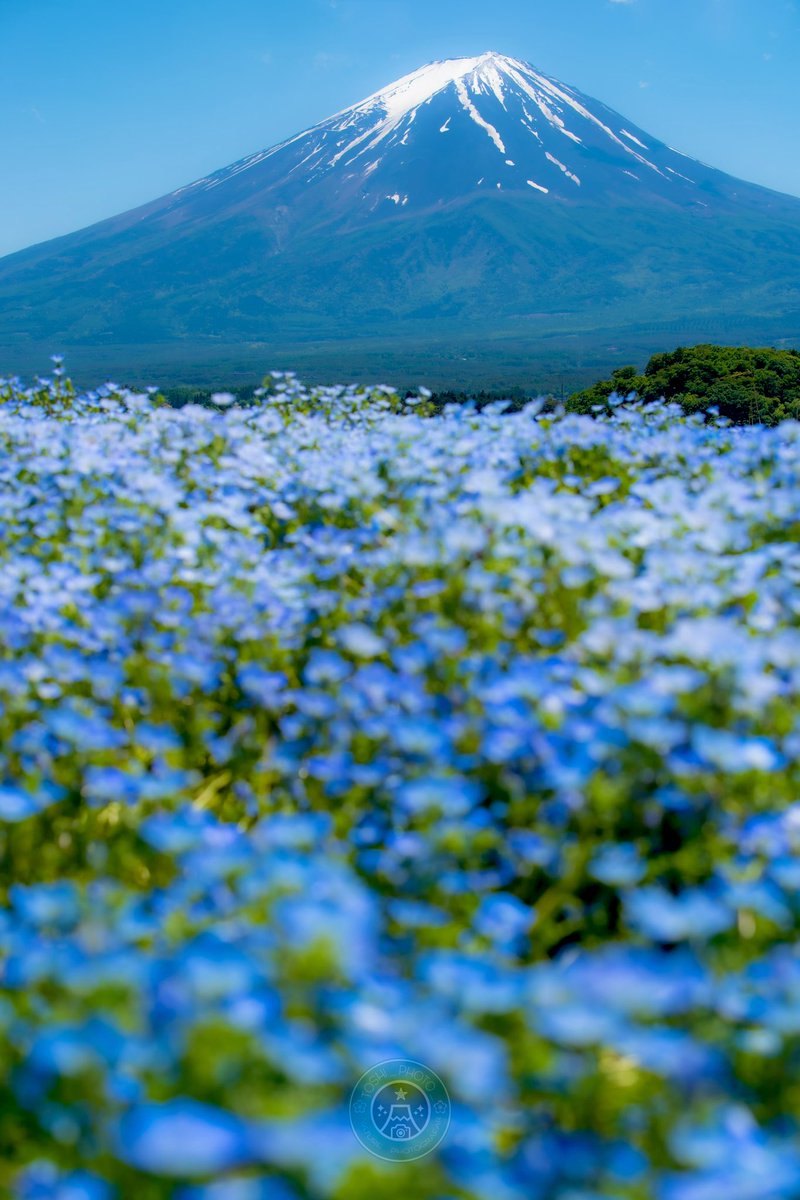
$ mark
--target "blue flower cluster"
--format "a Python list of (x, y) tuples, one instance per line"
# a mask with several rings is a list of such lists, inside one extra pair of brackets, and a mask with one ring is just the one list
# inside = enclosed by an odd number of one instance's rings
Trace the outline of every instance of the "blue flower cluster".
[[(292, 376), (274, 376), (253, 403), (171, 409), (156, 395), (109, 387), (78, 395), (61, 372), (31, 388), (0, 381), (0, 1192), (25, 1200), (386, 1200), (410, 1193), (420, 1200), (787, 1200), (800, 1194), (800, 778), (800, 425), (739, 429), (667, 406), (614, 402), (608, 418), (455, 406), (431, 417), (425, 396), (402, 400), (389, 389), (306, 389)], [(348, 1093), (370, 1065), (399, 1057), (425, 1062), (445, 1081), (454, 1106), (450, 1133), (432, 1157), (400, 1166), (369, 1158), (348, 1127)]]

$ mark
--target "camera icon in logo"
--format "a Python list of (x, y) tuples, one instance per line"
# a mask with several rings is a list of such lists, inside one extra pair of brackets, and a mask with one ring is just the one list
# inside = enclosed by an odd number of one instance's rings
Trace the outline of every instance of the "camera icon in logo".
[(350, 1103), (350, 1119), (354, 1134), (363, 1147), (375, 1156), (388, 1161), (412, 1161), (429, 1155), (443, 1140), (449, 1127), (451, 1112), (450, 1099), (444, 1084), (437, 1074), (425, 1065), (411, 1060), (397, 1059), (378, 1064), (362, 1075), (352, 1092)]

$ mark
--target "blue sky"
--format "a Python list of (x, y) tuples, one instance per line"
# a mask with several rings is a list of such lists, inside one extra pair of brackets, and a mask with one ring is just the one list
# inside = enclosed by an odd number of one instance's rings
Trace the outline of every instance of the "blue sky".
[(800, 0), (0, 0), (0, 254), (70, 231), (153, 198), (306, 127), (428, 61), (495, 50), (516, 56), (606, 102), (637, 124), (682, 151), (742, 177), (800, 196)]

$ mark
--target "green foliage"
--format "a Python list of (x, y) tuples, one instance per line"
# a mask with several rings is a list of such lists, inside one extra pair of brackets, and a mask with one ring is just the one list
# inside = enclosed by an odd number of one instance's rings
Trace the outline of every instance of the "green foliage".
[(785, 419), (800, 417), (800, 351), (768, 348), (731, 347), (702, 344), (653, 355), (641, 375), (632, 365), (615, 370), (611, 377), (571, 396), (567, 406), (569, 410), (585, 414), (609, 411), (611, 395), (627, 396), (633, 393), (647, 401), (663, 399), (679, 403), (686, 413), (703, 412), (715, 407), (720, 415), (738, 424), (760, 423), (774, 425)]

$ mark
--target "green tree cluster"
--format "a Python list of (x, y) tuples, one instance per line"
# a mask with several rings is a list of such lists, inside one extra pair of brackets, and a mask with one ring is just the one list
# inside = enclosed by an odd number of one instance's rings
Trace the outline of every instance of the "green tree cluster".
[(647, 401), (663, 399), (678, 402), (687, 413), (707, 411), (711, 407), (737, 424), (763, 423), (770, 426), (789, 418), (800, 419), (800, 351), (768, 348), (730, 347), (702, 344), (653, 355), (642, 374), (633, 365), (617, 369), (611, 377), (571, 396), (567, 404), (568, 410), (586, 414), (608, 411), (611, 394), (627, 396), (632, 393)]

